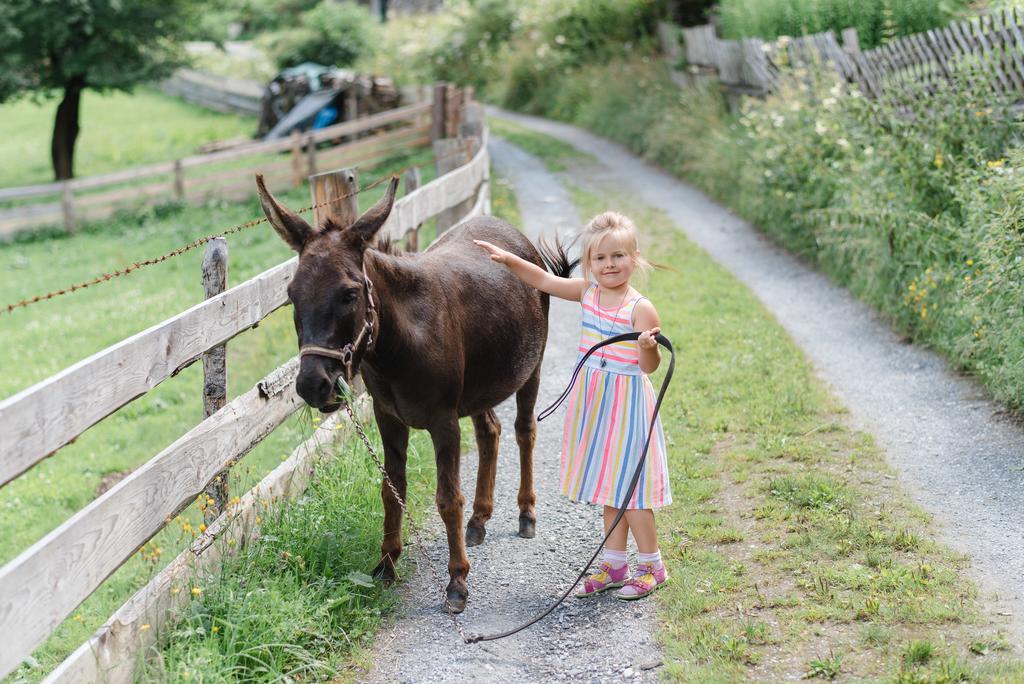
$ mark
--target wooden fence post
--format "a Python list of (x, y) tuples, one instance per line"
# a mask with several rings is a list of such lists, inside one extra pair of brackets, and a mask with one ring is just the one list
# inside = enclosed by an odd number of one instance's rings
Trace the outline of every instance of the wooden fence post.
[(431, 139), (436, 141), (446, 137), (446, 124), (445, 119), (447, 111), (447, 105), (446, 107), (448, 86), (444, 83), (436, 83), (433, 88), (433, 101), (432, 120)]
[[(433, 146), (437, 176), (439, 177), (467, 163), (472, 159), (480, 145), (480, 138), (472, 137), (468, 138), (453, 138), (434, 141)], [(438, 237), (446, 230), (455, 224), (473, 207), (473, 197), (450, 208), (442, 211), (436, 215), (436, 233)]]
[(297, 129), (293, 129), (290, 135), (291, 147), (292, 171), (292, 183), (293, 187), (298, 187), (302, 184), (304, 175), (302, 165), (302, 149), (301, 134)]
[(312, 176), (317, 174), (316, 157), (316, 143), (312, 131), (306, 135), (307, 161), (308, 166), (307, 171), (307, 175)]
[[(403, 174), (405, 189), (406, 196), (421, 186), (421, 173), (419, 167), (412, 167)], [(411, 252), (415, 252), (419, 251), (419, 231), (422, 224), (414, 227), (407, 235), (405, 249)]]
[(75, 221), (73, 199), (73, 193), (71, 189), (69, 181), (62, 182), (62, 198), (61, 205), (65, 228), (69, 234), (73, 234), (76, 228)]
[(445, 127), (446, 133), (445, 137), (453, 138), (457, 136), (463, 113), (464, 99), (464, 90), (457, 88), (453, 86), (449, 86), (446, 98)]
[(181, 159), (176, 159), (174, 162), (174, 193), (176, 198), (181, 201), (185, 201), (185, 190), (184, 171)]
[[(227, 392), (226, 343), (212, 348), (202, 356), (204, 377), (203, 395), (204, 403), (204, 417), (209, 418), (227, 403)], [(202, 273), (205, 296), (208, 299), (225, 291), (227, 282), (227, 267), (228, 249), (226, 239), (219, 236), (207, 243), (202, 266)], [(204, 497), (208, 500), (212, 499), (212, 505), (207, 501), (204, 517), (207, 526), (224, 511), (228, 500), (228, 485), (229, 467), (219, 472), (212, 482), (204, 489)]]
[(860, 53), (859, 39), (857, 30), (853, 26), (842, 30), (841, 34), (842, 40), (842, 46), (843, 50), (850, 54)]
[(314, 225), (319, 227), (326, 218), (331, 218), (340, 226), (350, 226), (358, 216), (358, 176), (356, 167), (350, 167), (309, 176), (311, 196), (314, 207)]

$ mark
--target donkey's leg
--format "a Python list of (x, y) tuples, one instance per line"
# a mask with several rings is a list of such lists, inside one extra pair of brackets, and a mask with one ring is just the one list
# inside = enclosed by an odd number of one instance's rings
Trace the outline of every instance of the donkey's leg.
[(469, 571), (469, 561), (467, 556), (462, 523), (464, 500), (460, 488), (460, 430), (457, 417), (453, 415), (448, 419), (440, 421), (429, 429), (435, 451), (437, 474), (436, 506), (445, 525), (449, 549), (449, 566), (450, 581), (445, 592), (453, 612), (463, 612), (468, 596), (468, 586), (466, 578)]
[(515, 424), (515, 433), (520, 452), (520, 486), (518, 496), (519, 514), (519, 536), (525, 538), (535, 537), (536, 515), (535, 510), (536, 496), (533, 484), (533, 454), (537, 431), (537, 423), (534, 411), (539, 389), (541, 364), (539, 361), (533, 373), (516, 395), (517, 413)]
[(494, 411), (490, 409), (472, 417), (479, 454), (479, 462), (475, 496), (473, 507), (473, 514), (467, 525), (465, 537), (467, 547), (481, 544), (485, 537), (485, 526), (493, 511), (493, 499), (501, 426)]
[[(384, 447), (384, 466), (389, 478), (403, 501), (406, 497), (406, 465), (409, 428), (396, 418), (380, 411), (375, 406), (374, 413)], [(396, 579), (395, 564), (402, 550), (402, 507), (385, 480), (382, 484), (381, 494), (384, 510), (383, 539), (381, 550), (381, 560), (373, 571), (373, 576), (386, 582)]]

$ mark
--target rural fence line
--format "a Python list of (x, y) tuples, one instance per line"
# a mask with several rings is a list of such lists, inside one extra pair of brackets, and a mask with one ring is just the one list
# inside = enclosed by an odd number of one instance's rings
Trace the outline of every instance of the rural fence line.
[[(25, 307), (78, 291), (105, 282), (128, 275), (141, 268), (158, 264), (215, 240), (268, 221), (266, 217), (261, 217), (239, 224), (215, 234), (204, 236), (161, 255), (142, 260), (112, 271), (104, 273), (89, 280), (72, 284), (59, 289), (0, 306), (0, 315)], [(454, 150), (442, 155), (437, 154), (438, 144), (450, 142), (449, 140), (435, 141), (435, 155), (432, 161), (417, 165), (409, 165), (395, 172), (396, 175), (415, 171), (432, 163), (437, 166), (440, 173), (459, 167), (460, 163), (466, 163), (472, 155), (464, 147), (444, 148)], [(370, 184), (342, 196), (329, 199), (294, 211), (299, 214), (319, 209), (333, 203), (342, 201), (371, 189), (390, 179), (387, 175)]]
[[(0, 239), (20, 230), (47, 225), (62, 225), (70, 233), (82, 222), (108, 218), (118, 211), (173, 200), (199, 203), (210, 199), (241, 200), (254, 195), (248, 168), (257, 158), (289, 152), (291, 156), (263, 165), (268, 186), (273, 191), (298, 186), (306, 175), (314, 175), (318, 168), (334, 168), (340, 163), (370, 163), (384, 160), (398, 151), (429, 143), (436, 138), (436, 126), (432, 119), (435, 108), (432, 102), (407, 105), (394, 110), (303, 133), (295, 132), (286, 139), (253, 143), (225, 150), (94, 176), (29, 186), (0, 189), (0, 202), (14, 205), (0, 208)], [(322, 149), (317, 146), (341, 138), (350, 138), (346, 143)], [(383, 128), (384, 132), (368, 137), (356, 137)]]
[[(109, 576), (230, 467), (302, 405), (293, 386), (299, 363), (297, 356), (248, 391), (222, 407), (0, 569), (0, 678), (8, 674), (58, 627)], [(6, 484), (111, 414), (260, 321), (287, 302), (286, 287), (298, 263), (296, 257), (94, 355), (0, 403), (0, 486)], [(313, 437), (237, 504), (218, 503), (218, 516), (198, 538), (47, 677), (46, 681), (130, 681), (140, 654), (154, 643), (172, 608), (189, 597), (179, 589), (195, 572), (214, 566), (221, 552), (215, 539), (227, 537), (241, 541), (251, 532), (257, 505), (269, 496), (297, 496), (309, 480), (302, 465), (312, 458)], [(480, 107), (461, 105), (448, 113), (466, 138), (454, 141), (438, 140), (442, 147), (450, 143), (473, 154), (468, 162), (413, 190), (416, 174), (407, 175), (407, 195), (397, 200), (381, 235), (416, 245), (421, 224), (454, 209), (456, 223), (489, 211), (490, 188), (487, 134)], [(323, 197), (326, 183), (350, 191), (358, 187), (355, 168), (311, 176), (313, 200)], [(353, 220), (357, 211), (355, 192), (349, 192), (349, 201), (329, 203), (325, 210), (342, 222)]]
[[(945, 27), (894, 39), (876, 48), (861, 52), (856, 29), (848, 28), (841, 31), (842, 45), (833, 31), (766, 42), (758, 38), (735, 40), (719, 39), (712, 25), (682, 28), (683, 45), (678, 44), (674, 27), (662, 25), (658, 31), (671, 62), (684, 62), (692, 76), (715, 74), (725, 87), (734, 92), (763, 95), (774, 91), (789, 67), (806, 67), (827, 63), (845, 82), (856, 83), (866, 97), (881, 98), (899, 91), (932, 92), (943, 82), (962, 76), (982, 75), (1001, 93), (1021, 93), (1024, 89), (1024, 10), (1013, 8), (993, 11), (970, 20), (953, 22)], [(685, 81), (690, 77), (683, 75), (677, 80)]]
[(216, 111), (259, 116), (261, 112), (261, 102), (264, 92), (264, 86), (256, 81), (211, 74), (191, 69), (182, 68), (160, 83), (160, 89), (167, 94), (180, 97), (185, 100)]

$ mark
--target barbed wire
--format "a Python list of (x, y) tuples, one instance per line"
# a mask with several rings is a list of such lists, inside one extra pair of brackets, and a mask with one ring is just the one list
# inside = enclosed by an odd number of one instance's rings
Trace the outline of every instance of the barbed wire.
[[(240, 224), (222, 232), (205, 236), (157, 257), (143, 260), (117, 270), (102, 274), (92, 279), (6, 305), (0, 308), (0, 315), (9, 314), (15, 310), (68, 294), (127, 275), (142, 268), (164, 262), (207, 243), (212, 240), (236, 233), (258, 224), (268, 222), (268, 218), (264, 217)], [(410, 170), (435, 164), (439, 161), (461, 156), (467, 164), (471, 155), (464, 149), (452, 154), (434, 157), (433, 161), (406, 166), (350, 193), (297, 210), (300, 214), (350, 198), (362, 192), (367, 191)]]

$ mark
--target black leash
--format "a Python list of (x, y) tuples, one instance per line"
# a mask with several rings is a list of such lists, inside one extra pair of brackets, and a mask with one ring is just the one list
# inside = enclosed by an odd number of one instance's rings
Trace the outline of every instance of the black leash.
[[(555, 603), (526, 623), (506, 632), (488, 635), (476, 635), (464, 638), (465, 643), (469, 644), (500, 639), (513, 635), (533, 625), (547, 616), (566, 599), (584, 577), (604, 547), (607, 541), (625, 513), (625, 508), (621, 506), (606, 535), (591, 558), (574, 582)], [(641, 475), (662, 401), (674, 371), (675, 353), (672, 344), (665, 336), (659, 334), (655, 336), (657, 342), (666, 348), (671, 354), (669, 365), (657, 397), (643, 450), (623, 501), (623, 505), (632, 497)], [(637, 340), (641, 333), (629, 332), (605, 339), (591, 347), (578, 363), (566, 389), (558, 399), (538, 416), (538, 422), (549, 416), (569, 395), (585, 362), (595, 351), (604, 346), (624, 341)]]

